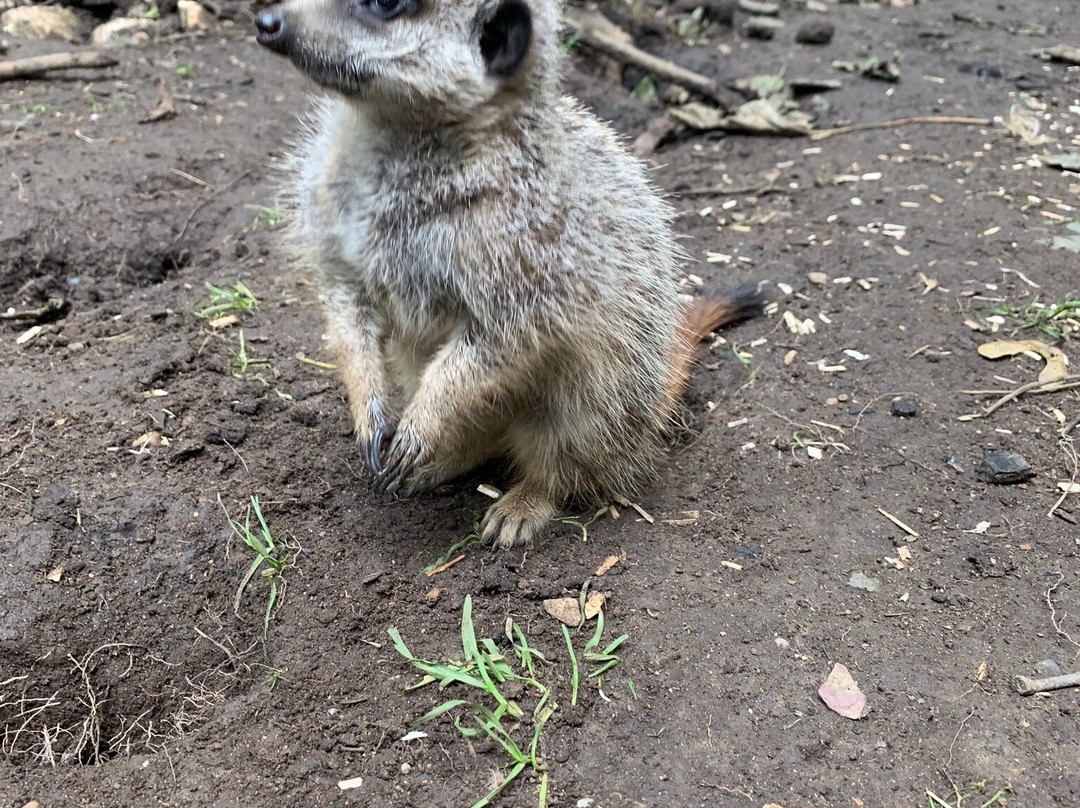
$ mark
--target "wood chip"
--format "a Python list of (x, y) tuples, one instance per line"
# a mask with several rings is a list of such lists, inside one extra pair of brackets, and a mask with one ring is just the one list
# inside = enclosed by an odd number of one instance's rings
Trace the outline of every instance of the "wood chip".
[(653, 524), (656, 520), (640, 506), (636, 503), (630, 502), (629, 506), (635, 510), (648, 524)]
[(721, 566), (730, 569), (737, 571), (741, 571), (743, 569), (742, 565), (735, 562), (725, 560), (721, 562)]
[(914, 530), (896, 517), (879, 507), (876, 508), (878, 512), (904, 531), (913, 537), (919, 537), (919, 533)]
[(595, 577), (600, 577), (607, 573), (607, 572), (620, 561), (619, 556), (615, 555), (609, 555), (604, 560), (597, 568), (594, 573)]
[(593, 591), (587, 597), (584, 608), (584, 614), (585, 620), (590, 620), (596, 617), (601, 611), (605, 603), (605, 597), (602, 593)]

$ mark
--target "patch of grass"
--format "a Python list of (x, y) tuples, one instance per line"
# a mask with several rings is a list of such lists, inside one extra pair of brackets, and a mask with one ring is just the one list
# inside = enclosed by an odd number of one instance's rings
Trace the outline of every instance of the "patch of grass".
[[(255, 557), (239, 585), (234, 598), (234, 611), (238, 616), (243, 593), (257, 572), (268, 583), (268, 594), (263, 623), (265, 634), (268, 629), (270, 619), (279, 594), (278, 581), (287, 563), (286, 552), (274, 538), (261, 511), (258, 496), (251, 496), (249, 504), (246, 509), (243, 524), (232, 518), (219, 493), (217, 497), (218, 502), (224, 512), (233, 532), (255, 553)], [(254, 512), (258, 526), (254, 530), (250, 520)]]
[(208, 282), (204, 284), (209, 296), (208, 304), (195, 310), (196, 317), (201, 320), (214, 320), (229, 314), (243, 314), (253, 310), (258, 306), (258, 301), (253, 292), (243, 283), (239, 282), (227, 287), (219, 287)]
[(265, 674), (262, 680), (262, 685), (266, 688), (267, 692), (272, 692), (280, 681), (289, 682), (290, 680), (284, 675), (282, 670), (278, 668), (260, 663), (252, 663), (253, 667), (259, 668), (264, 670)]
[(753, 365), (752, 361), (752, 355), (747, 352), (741, 350), (738, 345), (733, 343), (732, 346), (732, 352), (735, 358), (746, 368), (750, 371), (750, 377), (739, 389), (743, 387), (753, 387), (756, 383), (756, 369)]
[(125, 92), (118, 92), (115, 97), (106, 100), (96, 95), (90, 87), (84, 87), (83, 92), (84, 100), (89, 104), (93, 112), (99, 114), (103, 112), (107, 112), (126, 107), (129, 102), (136, 98), (133, 94)]
[(579, 31), (575, 31), (562, 43), (561, 47), (564, 52), (568, 52), (583, 38), (583, 32)]
[(193, 62), (188, 62), (179, 66), (176, 70), (176, 74), (180, 79), (185, 80), (193, 79), (197, 74), (197, 65)]
[(587, 521), (582, 521), (571, 517), (561, 518), (560, 521), (564, 524), (575, 527), (581, 530), (583, 543), (588, 541), (588, 528), (600, 518), (608, 512), (608, 507), (604, 506), (596, 511)]
[(986, 790), (986, 780), (981, 780), (962, 789), (956, 789), (950, 800), (943, 798), (928, 789), (925, 792), (928, 808), (962, 808), (969, 805), (973, 808), (990, 808), (999, 802), (1006, 794), (1013, 793), (1012, 785), (1007, 784), (984, 801), (980, 802), (968, 803), (969, 799)]
[(597, 664), (597, 668), (588, 674), (588, 678), (599, 678), (605, 673), (611, 670), (621, 662), (621, 658), (614, 653), (628, 638), (628, 634), (623, 634), (610, 643), (602, 650), (597, 650), (601, 641), (604, 629), (604, 614), (602, 610), (597, 614), (597, 624), (594, 634), (586, 644), (583, 654), (584, 660), (588, 663)]
[(658, 95), (655, 81), (652, 76), (647, 74), (640, 81), (631, 92), (630, 95), (643, 103), (650, 104), (658, 101)]
[[(455, 698), (444, 701), (412, 723), (417, 727), (449, 713), (456, 713), (453, 719), (454, 726), (467, 739), (486, 737), (505, 753), (509, 769), (503, 780), (475, 803), (471, 808), (483, 808), (489, 804), (529, 767), (541, 776), (537, 805), (545, 808), (547, 797), (547, 775), (540, 752), (540, 741), (544, 726), (558, 708), (551, 690), (532, 675), (517, 674), (490, 638), (477, 639), (472, 617), (472, 596), (466, 596), (463, 608), (461, 630), (463, 660), (443, 663), (417, 658), (406, 645), (396, 627), (387, 630), (399, 655), (424, 675), (420, 682), (407, 688), (406, 692), (437, 683), (441, 691), (451, 685), (466, 689), (467, 698)], [(532, 712), (532, 733), (528, 743), (518, 741), (514, 734), (525, 722), (525, 713), (516, 701), (506, 698), (499, 686), (508, 682), (517, 682), (536, 694), (537, 700)]]
[(480, 538), (478, 527), (474, 527), (474, 531), (464, 538), (451, 545), (442, 555), (430, 564), (425, 567), (422, 572), (426, 575), (430, 575), (435, 570), (443, 566), (458, 555), (462, 550), (479, 542)]
[(1005, 302), (990, 310), (990, 314), (997, 315), (1012, 321), (1011, 334), (1026, 329), (1033, 329), (1056, 340), (1068, 339), (1072, 334), (1080, 330), (1080, 299), (1070, 297), (1056, 303), (1045, 304), (1040, 301), (1039, 296), (1035, 296), (1032, 301), (1022, 308)]
[(256, 215), (250, 227), (252, 231), (275, 226), (280, 223), (282, 217), (282, 213), (277, 205), (270, 207), (259, 205), (254, 205), (248, 204), (243, 207), (256, 211)]
[(251, 373), (251, 368), (262, 367), (273, 370), (273, 365), (269, 359), (254, 358), (249, 355), (243, 329), (238, 329), (238, 350), (230, 359), (230, 370), (233, 377), (242, 380), (256, 380), (267, 386), (270, 384), (258, 373)]

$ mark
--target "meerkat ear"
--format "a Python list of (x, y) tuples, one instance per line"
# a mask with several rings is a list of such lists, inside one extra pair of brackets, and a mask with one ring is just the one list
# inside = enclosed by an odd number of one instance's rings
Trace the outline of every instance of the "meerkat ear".
[(528, 52), (532, 39), (532, 23), (530, 10), (522, 0), (501, 0), (481, 24), (479, 42), (480, 50), (489, 75), (499, 79), (508, 79), (516, 73)]

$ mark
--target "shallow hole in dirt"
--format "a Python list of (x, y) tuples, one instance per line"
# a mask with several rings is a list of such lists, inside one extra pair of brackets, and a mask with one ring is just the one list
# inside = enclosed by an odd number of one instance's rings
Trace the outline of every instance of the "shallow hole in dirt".
[(5, 668), (6, 678), (0, 684), (0, 751), (9, 758), (22, 758), (47, 766), (61, 764), (96, 765), (118, 756), (161, 751), (201, 725), (248, 677), (226, 665), (204, 668), (197, 674), (190, 663), (170, 663), (149, 653), (145, 647), (123, 643), (108, 643), (77, 656), (36, 660), (16, 653)]

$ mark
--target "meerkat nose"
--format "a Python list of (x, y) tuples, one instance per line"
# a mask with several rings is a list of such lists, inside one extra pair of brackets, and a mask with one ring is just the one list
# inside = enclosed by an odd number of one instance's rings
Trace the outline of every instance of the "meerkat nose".
[(284, 15), (278, 12), (270, 11), (263, 11), (256, 16), (255, 22), (258, 30), (257, 39), (260, 44), (276, 51), (282, 50), (286, 31), (286, 21)]

